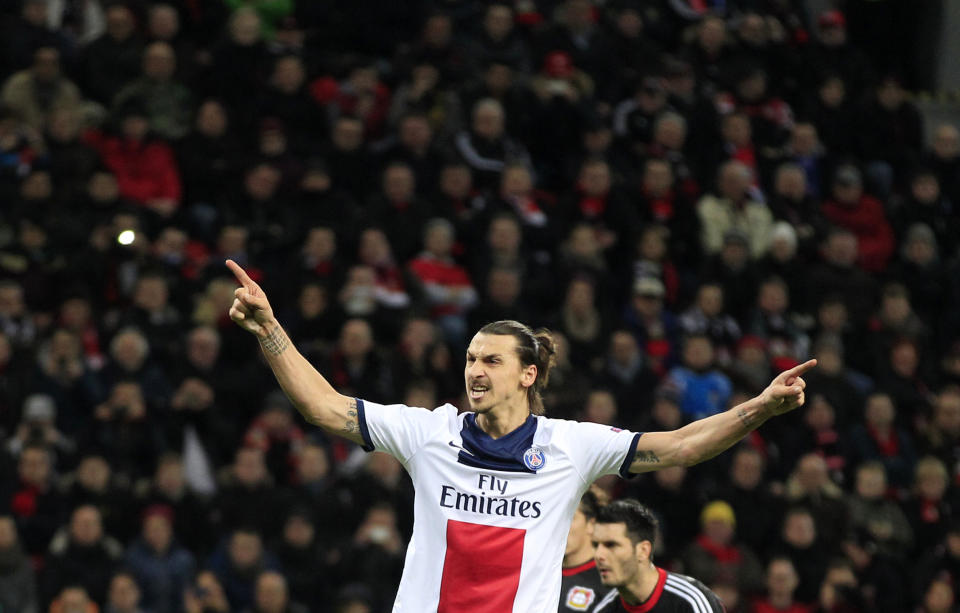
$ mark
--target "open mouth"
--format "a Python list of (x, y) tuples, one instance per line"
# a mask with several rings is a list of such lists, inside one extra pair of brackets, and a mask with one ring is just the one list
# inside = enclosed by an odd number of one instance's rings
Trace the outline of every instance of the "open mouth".
[(477, 385), (473, 385), (469, 390), (469, 395), (471, 399), (476, 400), (482, 399), (489, 390), (489, 388), (485, 386)]

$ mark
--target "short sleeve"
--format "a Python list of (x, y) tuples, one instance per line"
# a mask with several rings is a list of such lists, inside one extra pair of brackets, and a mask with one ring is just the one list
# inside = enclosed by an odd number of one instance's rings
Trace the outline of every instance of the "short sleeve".
[(601, 424), (572, 422), (568, 435), (568, 448), (578, 470), (583, 478), (589, 483), (604, 475), (618, 474), (625, 479), (632, 476), (629, 471), (641, 434)]
[(432, 432), (443, 426), (445, 418), (441, 409), (431, 410), (398, 404), (392, 405), (383, 405), (369, 401), (357, 399), (359, 425), (365, 451), (382, 451), (390, 454), (403, 462), (409, 460), (428, 440)]

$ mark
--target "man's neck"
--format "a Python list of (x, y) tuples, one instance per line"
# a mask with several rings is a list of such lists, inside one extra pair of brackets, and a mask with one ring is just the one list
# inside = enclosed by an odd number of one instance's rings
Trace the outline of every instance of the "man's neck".
[(659, 578), (659, 573), (653, 562), (649, 562), (644, 566), (642, 566), (636, 576), (627, 584), (618, 588), (619, 594), (627, 604), (632, 606), (641, 604), (650, 598), (656, 588)]
[(594, 556), (593, 548), (587, 542), (585, 547), (578, 548), (577, 550), (564, 555), (562, 563), (562, 568), (570, 568), (580, 566), (588, 562), (593, 560)]
[(476, 422), (479, 427), (492, 438), (497, 439), (515, 430), (524, 424), (530, 413), (529, 406), (525, 403), (517, 406), (496, 407), (488, 411), (477, 415)]
[(769, 599), (770, 604), (775, 608), (779, 610), (785, 610), (790, 608), (793, 604), (792, 595), (788, 593), (786, 594), (770, 594)]

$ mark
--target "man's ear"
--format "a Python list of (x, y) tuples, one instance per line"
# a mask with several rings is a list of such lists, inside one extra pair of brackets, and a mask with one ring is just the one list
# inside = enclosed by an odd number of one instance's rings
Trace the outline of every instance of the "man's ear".
[(531, 364), (524, 368), (521, 375), (521, 386), (528, 388), (532, 386), (536, 380), (538, 373), (537, 365)]
[(635, 555), (638, 561), (638, 562), (645, 563), (651, 560), (652, 552), (652, 543), (648, 540), (642, 540), (635, 544)]

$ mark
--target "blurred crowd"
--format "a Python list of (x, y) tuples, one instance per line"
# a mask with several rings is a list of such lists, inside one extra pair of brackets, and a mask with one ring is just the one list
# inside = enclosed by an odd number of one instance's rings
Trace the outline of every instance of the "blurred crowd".
[(736, 449), (696, 469), (671, 468), (628, 482), (601, 483), (614, 496), (635, 496), (659, 512), (664, 530), (657, 564), (694, 575), (723, 596), (729, 612), (955, 612), (960, 555), (960, 134), (954, 124), (926, 126), (908, 91), (919, 87), (916, 52), (938, 33), (923, 30), (932, 3), (839, 0), (816, 14), (801, 0), (517, 0), (513, 2), (333, 0), (0, 0), (0, 609), (25, 613), (376, 612), (389, 610), (411, 529), (412, 489), (398, 462), (308, 428), (279, 391), (254, 342), (227, 318), (235, 284), (222, 262), (232, 257), (263, 286), (293, 341), (339, 391), (380, 402), (463, 406), (462, 353), (475, 328), (491, 320), (514, 319), (553, 330), (562, 350), (545, 397), (549, 415), (646, 430), (673, 429), (759, 393), (774, 374), (813, 355), (805, 408), (765, 425)]

